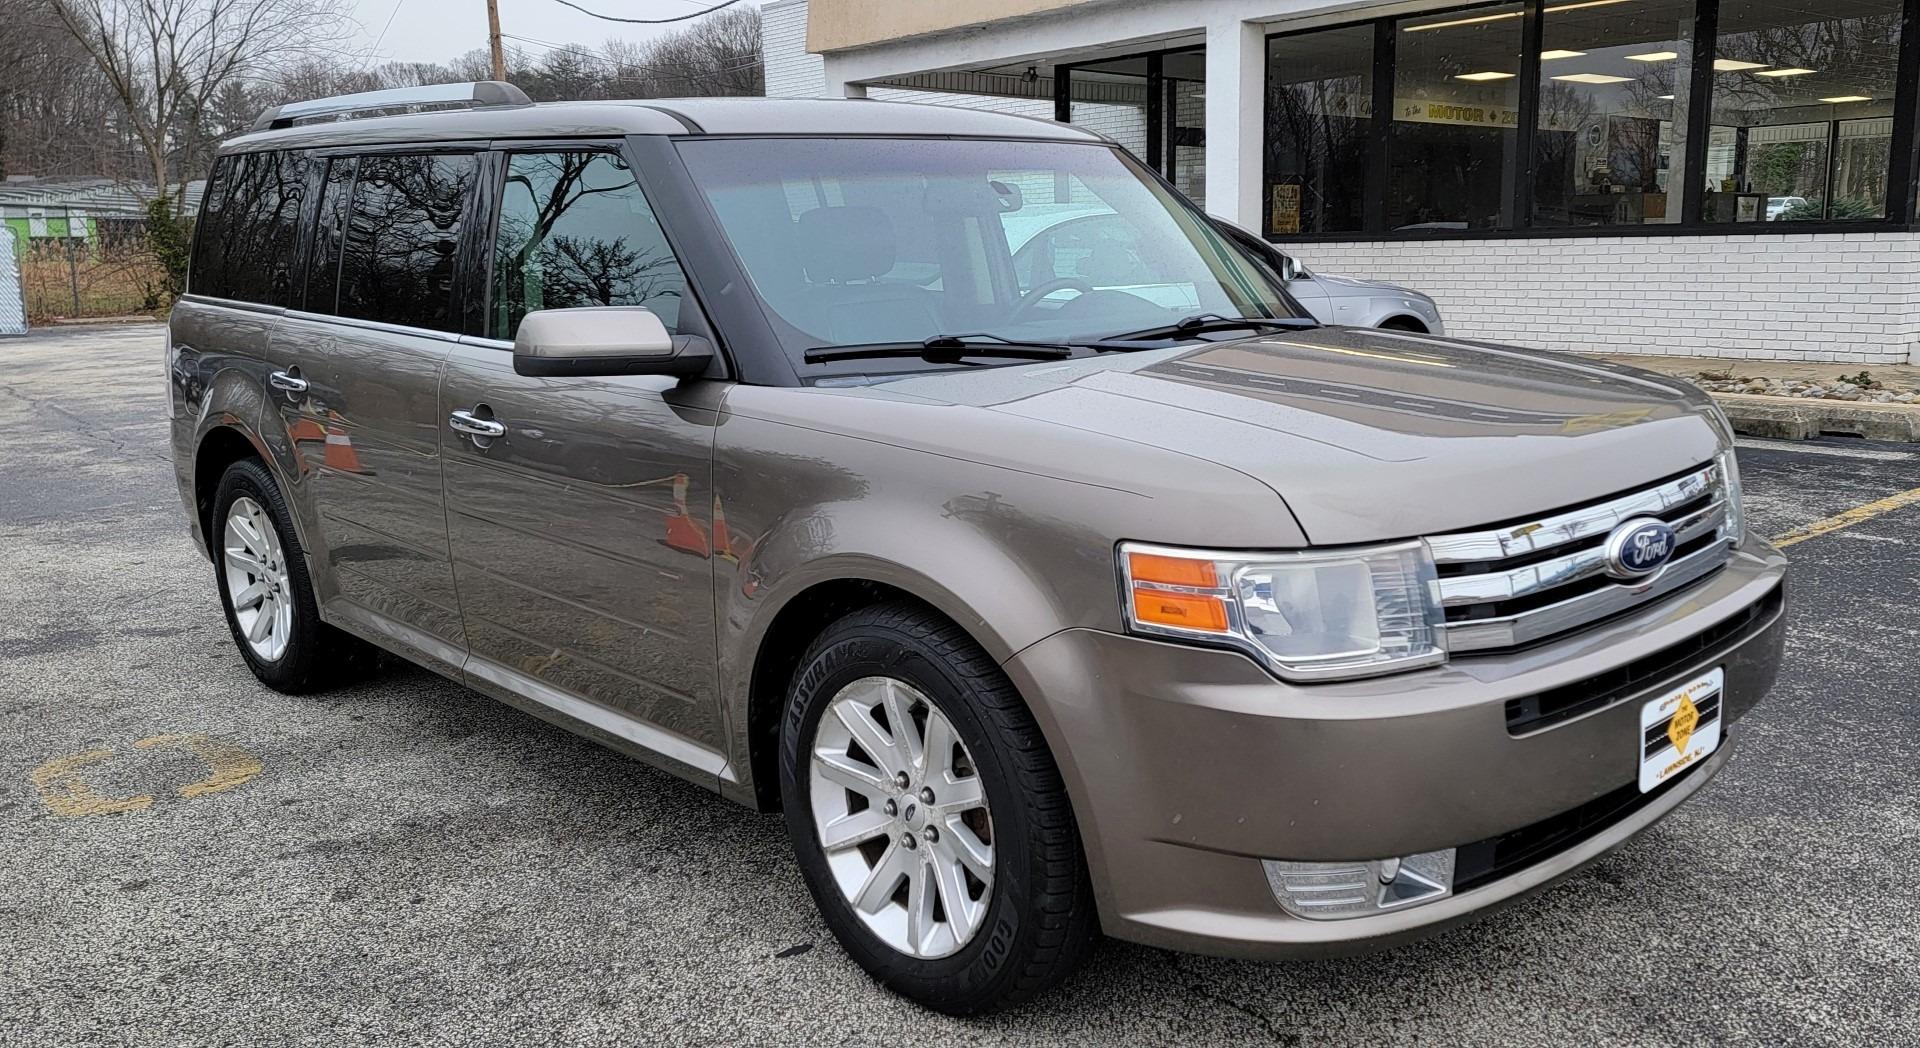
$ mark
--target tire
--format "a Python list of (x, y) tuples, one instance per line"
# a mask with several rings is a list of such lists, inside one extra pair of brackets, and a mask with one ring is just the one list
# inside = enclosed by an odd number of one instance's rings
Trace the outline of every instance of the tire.
[[(1062, 779), (1031, 713), (999, 667), (958, 626), (917, 604), (896, 601), (855, 611), (825, 629), (803, 657), (782, 718), (779, 767), (787, 828), (804, 878), (827, 924), (851, 957), (886, 987), (939, 1012), (955, 1015), (983, 1014), (1028, 1001), (1060, 982), (1085, 958), (1098, 931), (1093, 896), (1076, 825)], [(896, 712), (879, 725), (878, 712), (910, 707), (915, 737), (935, 738), (937, 715), (960, 747), (945, 746), (948, 773), (937, 771), (939, 745), (921, 745), (927, 767), (904, 791), (891, 779), (883, 795), (824, 782), (814, 746), (836, 748), (835, 739), (868, 737), (847, 730), (842, 703), (857, 709), (877, 693), (876, 725), (895, 738)], [(863, 861), (878, 871), (894, 853), (920, 869), (932, 902), (915, 932), (916, 881), (905, 875), (879, 915), (856, 905)], [(836, 847), (831, 856), (822, 838), (840, 805), (861, 805), (862, 831), (883, 822), (887, 830), (855, 848)], [(944, 857), (966, 854), (977, 864), (983, 841), (991, 848), (990, 881), (981, 881), (966, 863), (947, 862), (944, 869), (967, 871), (943, 881), (936, 871)], [(917, 803), (937, 787), (948, 792), (945, 808)], [(886, 761), (869, 757), (866, 770), (885, 778)], [(959, 942), (957, 912), (972, 924), (970, 936)], [(978, 794), (985, 808), (951, 814)], [(835, 750), (858, 762), (853, 744)], [(929, 841), (904, 848), (903, 835)]]
[[(318, 614), (305, 557), (277, 482), (257, 459), (243, 459), (229, 466), (216, 487), (208, 534), (220, 599), (233, 639), (248, 667), (261, 682), (276, 691), (295, 695), (316, 692), (365, 674), (377, 659), (373, 647), (324, 623)], [(243, 499), (253, 531), (229, 531), (229, 519)], [(242, 597), (266, 587), (270, 595), (257, 603), (251, 599), (236, 609), (234, 583), (243, 584)], [(271, 606), (276, 613), (257, 638), (249, 636)], [(256, 573), (234, 561), (235, 552), (267, 570)]]

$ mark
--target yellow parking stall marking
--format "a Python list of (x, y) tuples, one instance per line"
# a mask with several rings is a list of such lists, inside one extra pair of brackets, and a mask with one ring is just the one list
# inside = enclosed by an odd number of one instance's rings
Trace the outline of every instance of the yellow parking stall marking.
[(1800, 542), (1852, 526), (1905, 507), (1920, 504), (1920, 488), (1914, 488), (1871, 502), (1790, 530), (1773, 538), (1774, 545), (1784, 548)]
[[(29, 773), (28, 778), (47, 807), (56, 815), (75, 816), (114, 814), (145, 810), (153, 805), (155, 798), (150, 794), (116, 798), (103, 796), (85, 777), (83, 769), (114, 757), (114, 749), (103, 747), (48, 760)], [(194, 799), (228, 791), (257, 777), (264, 769), (260, 760), (236, 744), (202, 734), (187, 733), (159, 735), (134, 741), (134, 749), (185, 748), (209, 768), (207, 776), (176, 788), (177, 795), (185, 799)]]
[(49, 809), (58, 815), (75, 816), (110, 814), (142, 810), (150, 806), (154, 799), (150, 794), (126, 798), (106, 798), (97, 793), (79, 773), (82, 767), (112, 757), (114, 750), (102, 748), (53, 759), (44, 763), (30, 772), (28, 777)]
[(159, 746), (184, 745), (209, 766), (210, 774), (205, 778), (178, 788), (179, 795), (184, 798), (196, 798), (230, 790), (258, 776), (263, 770), (263, 764), (247, 751), (231, 743), (200, 734), (173, 734), (152, 737), (134, 742), (136, 748), (147, 749)]

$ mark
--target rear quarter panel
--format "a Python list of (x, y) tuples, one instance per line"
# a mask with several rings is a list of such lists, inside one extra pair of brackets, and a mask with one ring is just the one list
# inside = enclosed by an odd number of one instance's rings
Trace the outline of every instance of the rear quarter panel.
[(195, 467), (201, 448), (212, 431), (226, 427), (242, 434), (264, 460), (295, 507), (296, 523), (303, 545), (311, 531), (286, 477), (297, 474), (292, 447), (272, 408), (271, 391), (266, 380), (273, 367), (267, 352), (280, 317), (274, 312), (238, 308), (187, 297), (176, 304), (169, 317), (169, 387), (172, 453), (176, 478), (194, 537), (205, 550), (207, 541), (195, 501)]

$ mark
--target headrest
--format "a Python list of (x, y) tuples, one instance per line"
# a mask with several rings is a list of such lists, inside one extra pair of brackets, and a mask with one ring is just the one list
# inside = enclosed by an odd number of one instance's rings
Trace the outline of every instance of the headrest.
[(878, 208), (863, 206), (826, 206), (806, 211), (799, 216), (797, 233), (807, 279), (814, 283), (859, 281), (872, 278), (890, 271), (895, 264), (896, 252), (894, 229), (888, 215)]

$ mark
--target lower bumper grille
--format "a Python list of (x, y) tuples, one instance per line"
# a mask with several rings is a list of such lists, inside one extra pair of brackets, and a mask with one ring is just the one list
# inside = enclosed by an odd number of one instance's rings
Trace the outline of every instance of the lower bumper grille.
[(1637, 783), (1630, 783), (1578, 807), (1502, 835), (1459, 847), (1456, 851), (1454, 893), (1459, 894), (1500, 879), (1591, 839), (1651, 804), (1678, 785), (1701, 774), (1705, 761), (1642, 794)]
[(1505, 712), (1508, 734), (1519, 736), (1542, 730), (1600, 709), (1688, 672), (1707, 653), (1741, 642), (1765, 629), (1783, 609), (1785, 587), (1776, 587), (1764, 597), (1737, 614), (1689, 638), (1601, 674), (1545, 692), (1508, 701)]

